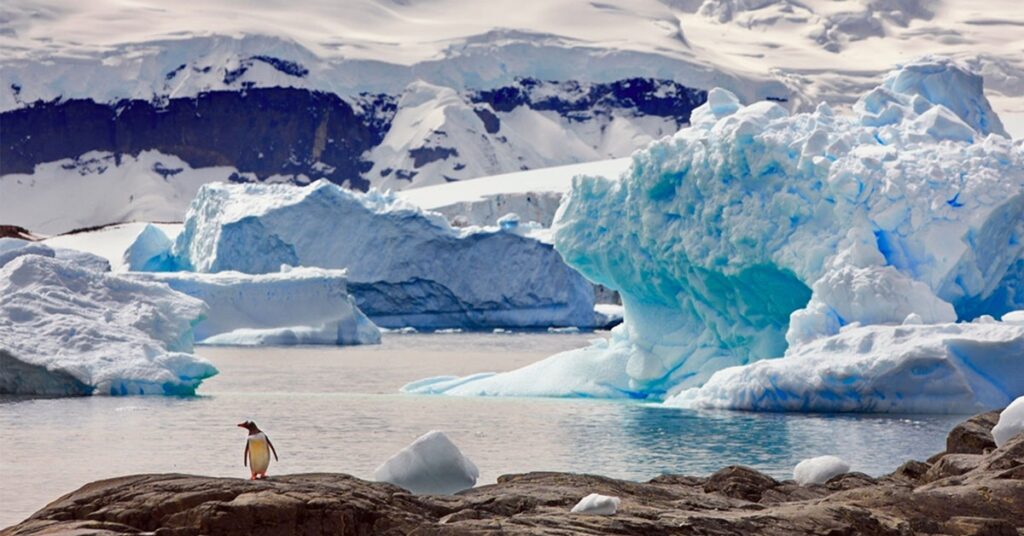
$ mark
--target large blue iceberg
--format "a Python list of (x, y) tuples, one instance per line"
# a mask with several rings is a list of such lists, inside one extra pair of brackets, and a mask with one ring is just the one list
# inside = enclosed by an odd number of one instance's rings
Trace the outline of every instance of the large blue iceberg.
[(141, 268), (210, 272), (235, 271), (252, 274), (277, 272), (282, 265), (347, 269), (348, 288), (360, 310), (381, 327), (452, 328), (485, 329), (497, 327), (536, 328), (595, 325), (594, 289), (581, 275), (566, 265), (545, 235), (545, 230), (510, 217), (494, 227), (452, 228), (442, 215), (423, 211), (387, 193), (373, 192), (363, 194), (343, 189), (324, 180), (303, 188), (278, 184), (210, 184), (202, 186), (191, 206), (182, 231), (166, 259), (162, 254), (159, 237), (146, 236), (126, 254)]
[[(793, 114), (772, 101), (742, 106), (733, 94), (717, 88), (692, 116), (692, 126), (634, 153), (632, 167), (619, 178), (578, 177), (556, 216), (554, 242), (564, 259), (590, 280), (621, 292), (626, 321), (606, 340), (512, 373), (426, 380), (405, 387), (407, 391), (459, 394), (539, 394), (553, 396), (623, 396), (658, 400), (707, 383), (720, 370), (787, 355), (773, 364), (758, 364), (758, 369), (781, 371), (773, 378), (812, 381), (790, 356), (810, 352), (806, 345), (871, 325), (940, 325), (959, 330), (957, 322), (1024, 308), (1021, 262), (1024, 238), (1024, 145), (1008, 139), (982, 92), (982, 79), (948, 59), (925, 58), (896, 70), (855, 104), (853, 114), (839, 115), (823, 103), (813, 112)], [(1024, 359), (1005, 361), (1024, 336), (1017, 328), (1005, 328), (995, 362), (977, 357), (947, 360), (955, 372), (973, 378), (957, 396), (984, 408), (1006, 403), (1024, 390), (1024, 381), (986, 382), (986, 375), (1024, 375)], [(690, 400), (713, 399), (715, 407), (866, 411), (950, 411), (952, 397), (915, 398), (914, 402), (828, 403), (825, 396), (794, 403), (746, 403), (718, 389), (713, 397), (688, 396)], [(991, 347), (992, 333), (964, 328), (956, 337), (962, 344), (946, 343), (927, 332), (928, 344), (945, 356), (981, 337), (980, 347)], [(830, 379), (853, 383), (876, 370), (850, 360)], [(914, 398), (913, 389), (896, 390), (890, 396)], [(818, 342), (817, 353), (829, 352), (829, 344)], [(880, 350), (865, 347), (862, 353), (876, 355)]]

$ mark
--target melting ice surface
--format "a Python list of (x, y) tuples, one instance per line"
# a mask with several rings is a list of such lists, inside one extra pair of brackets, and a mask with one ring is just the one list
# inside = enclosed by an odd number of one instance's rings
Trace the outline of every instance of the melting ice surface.
[[(693, 112), (691, 126), (634, 154), (631, 168), (618, 179), (577, 177), (556, 218), (554, 241), (565, 261), (592, 280), (622, 293), (626, 322), (613, 332), (613, 337), (507, 374), (433, 378), (408, 385), (405, 390), (424, 393), (623, 397), (672, 400), (675, 405), (769, 410), (966, 412), (1002, 406), (1024, 391), (1023, 330), (1009, 323), (965, 325), (955, 321), (987, 320), (1024, 307), (1021, 278), (1024, 268), (1024, 144), (1010, 141), (984, 96), (980, 77), (943, 58), (926, 58), (895, 70), (856, 103), (852, 115), (838, 115), (823, 103), (813, 112), (792, 115), (772, 101), (743, 106), (728, 90), (711, 90), (706, 104)], [(761, 359), (786, 357), (740, 368)]]

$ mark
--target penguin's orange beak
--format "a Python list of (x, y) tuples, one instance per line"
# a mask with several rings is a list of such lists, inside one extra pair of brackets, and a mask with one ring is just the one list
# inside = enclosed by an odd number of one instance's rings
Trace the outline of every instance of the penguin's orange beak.
[(236, 425), (236, 426), (244, 428), (246, 428), (246, 423), (243, 422)]

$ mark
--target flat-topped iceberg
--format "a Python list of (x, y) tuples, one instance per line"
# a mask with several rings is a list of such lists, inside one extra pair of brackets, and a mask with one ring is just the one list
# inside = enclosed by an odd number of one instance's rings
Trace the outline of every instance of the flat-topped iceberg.
[[(542, 384), (559, 396), (625, 396), (659, 399), (703, 384), (719, 369), (787, 355), (781, 362), (756, 365), (767, 370), (816, 351), (806, 344), (842, 345), (842, 329), (857, 325), (916, 323), (944, 325), (1024, 308), (1024, 254), (1024, 144), (1008, 140), (982, 92), (981, 78), (946, 59), (926, 58), (897, 70), (859, 100), (852, 115), (838, 115), (824, 103), (812, 112), (792, 115), (772, 101), (743, 106), (733, 94), (720, 89), (710, 91), (707, 103), (693, 112), (691, 126), (634, 154), (631, 168), (618, 179), (577, 176), (556, 217), (553, 242), (566, 261), (592, 281), (622, 293), (626, 325), (590, 348), (560, 354), (527, 369), (465, 381), (423, 382), (409, 386), (413, 390), (534, 394)], [(908, 399), (904, 407), (930, 411), (973, 411), (1024, 391), (1020, 382), (1009, 382), (1001, 398), (979, 382), (968, 381), (946, 397)], [(953, 376), (977, 365), (976, 376), (1010, 374), (1020, 378), (1022, 368), (1009, 368), (998, 350), (991, 361), (974, 354), (971, 364), (947, 372)], [(869, 398), (835, 401), (833, 409), (868, 411), (901, 406), (898, 396), (879, 403)], [(927, 330), (903, 329), (923, 338), (907, 347), (938, 345)], [(544, 375), (554, 370), (566, 380), (560, 389)], [(882, 370), (857, 357), (857, 365), (868, 374)], [(1011, 346), (1017, 335), (1005, 330), (998, 336)], [(988, 340), (965, 326), (969, 339), (977, 334), (985, 348)], [(886, 379), (863, 378), (868, 386)]]
[(205, 312), (203, 302), (172, 290), (164, 284), (138, 281), (81, 267), (72, 262), (41, 255), (29, 254), (13, 259), (0, 270), (0, 393), (50, 396), (164, 394), (193, 394), (198, 384), (218, 372), (208, 361), (191, 354), (193, 341), (192, 328)]
[(196, 341), (207, 344), (254, 345), (319, 344), (353, 345), (380, 343), (380, 331), (358, 308), (347, 291), (345, 271), (304, 267), (296, 268), (285, 267), (281, 272), (262, 274), (246, 274), (238, 272), (201, 273), (181, 272), (153, 273), (137, 272), (126, 274), (130, 278), (165, 283), (175, 290), (202, 300), (209, 307), (206, 315), (194, 328)]
[[(252, 274), (276, 272), (282, 264), (347, 269), (350, 290), (359, 308), (379, 326), (390, 327), (489, 329), (495, 327), (540, 328), (551, 326), (594, 326), (594, 289), (582, 276), (564, 264), (552, 245), (536, 235), (537, 226), (508, 222), (499, 227), (455, 229), (439, 214), (424, 211), (389, 194), (352, 192), (322, 180), (305, 188), (276, 184), (208, 184), (201, 188), (190, 209), (183, 230), (173, 246), (172, 255), (175, 268), (199, 272), (237, 271)], [(142, 265), (160, 254), (146, 253)]]

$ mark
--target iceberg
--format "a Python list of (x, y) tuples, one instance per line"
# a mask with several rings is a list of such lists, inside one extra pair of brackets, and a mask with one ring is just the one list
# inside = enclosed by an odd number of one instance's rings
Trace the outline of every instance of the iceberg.
[(157, 273), (135, 272), (126, 275), (131, 278), (167, 284), (170, 288), (203, 301), (209, 307), (204, 317), (194, 328), (195, 340), (203, 344), (251, 345), (332, 344), (336, 345), (375, 344), (380, 343), (380, 331), (359, 309), (347, 291), (345, 271), (303, 267), (293, 268), (287, 267), (280, 272), (263, 274), (247, 274), (229, 271), (216, 273), (169, 272)]
[(205, 312), (203, 302), (174, 291), (162, 284), (138, 281), (81, 267), (72, 262), (41, 255), (29, 254), (17, 257), (0, 268), (0, 369), (0, 394), (57, 396), (158, 394), (177, 395), (192, 394), (203, 380), (217, 374), (217, 369), (207, 361), (191, 354), (193, 341), (192, 328)]
[[(1020, 333), (1008, 323), (985, 326), (955, 324), (1024, 308), (1024, 144), (1008, 139), (982, 91), (982, 78), (948, 59), (927, 57), (899, 68), (857, 102), (851, 114), (840, 115), (823, 103), (812, 112), (793, 114), (772, 101), (742, 106), (735, 95), (717, 88), (691, 117), (692, 126), (634, 153), (631, 167), (616, 179), (578, 175), (556, 214), (552, 240), (566, 262), (592, 281), (621, 293), (625, 323), (606, 340), (509, 373), (413, 383), (407, 389), (423, 392), (573, 396), (623, 396), (661, 400), (707, 383), (699, 400), (719, 400), (727, 390), (724, 376), (739, 382), (756, 375), (767, 382), (786, 382), (763, 398), (736, 385), (745, 398), (721, 406), (761, 409), (867, 411), (963, 411), (1001, 406), (1024, 392), (1020, 365), (1005, 352), (1018, 346)], [(802, 385), (809, 381), (850, 381), (849, 389)], [(926, 378), (947, 378), (949, 386), (921, 385)], [(895, 344), (903, 361), (888, 357), (884, 344)], [(556, 373), (566, 382), (562, 388), (541, 374)], [(827, 359), (830, 352), (843, 352), (852, 362)], [(786, 365), (798, 361), (813, 369)], [(731, 368), (780, 357), (745, 368)]]
[(173, 271), (175, 267), (172, 254), (173, 241), (162, 231), (152, 224), (147, 223), (138, 234), (123, 254), (123, 264), (126, 269), (131, 271), (148, 272)]
[(717, 371), (703, 386), (684, 391), (666, 401), (666, 405), (693, 408), (718, 408), (764, 411), (861, 412), (894, 413), (969, 413), (1004, 407), (1024, 390), (1024, 326), (995, 322), (854, 326), (837, 335), (792, 347), (783, 359), (773, 359)]
[(282, 264), (347, 269), (350, 290), (359, 308), (378, 325), (389, 328), (441, 329), (445, 328), (488, 329), (496, 327), (541, 328), (552, 326), (594, 326), (594, 289), (582, 276), (564, 264), (558, 252), (544, 238), (543, 228), (506, 219), (499, 227), (452, 228), (442, 215), (421, 210), (389, 193), (372, 192), (365, 194), (349, 191), (322, 180), (304, 188), (278, 184), (210, 184), (202, 187), (191, 205), (183, 230), (172, 247), (173, 265), (184, 270), (207, 273), (233, 271), (254, 274), (276, 272)]
[(422, 436), (387, 460), (374, 471), (376, 481), (391, 483), (418, 494), (451, 494), (473, 487), (479, 477), (479, 470), (442, 431), (430, 431)]
[(31, 254), (66, 260), (70, 261), (80, 267), (86, 268), (94, 271), (107, 272), (111, 271), (110, 263), (102, 257), (91, 253), (65, 248), (54, 248), (44, 244), (18, 238), (5, 237), (0, 239), (0, 268), (17, 257)]

